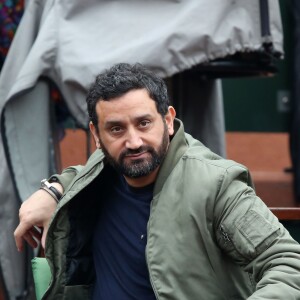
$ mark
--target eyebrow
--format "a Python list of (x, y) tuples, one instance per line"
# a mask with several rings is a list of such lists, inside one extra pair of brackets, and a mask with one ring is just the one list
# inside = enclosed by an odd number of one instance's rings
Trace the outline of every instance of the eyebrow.
[[(121, 120), (112, 120), (114, 119), (106, 121), (104, 126), (105, 128), (109, 128), (115, 126), (119, 126), (123, 124), (124, 122)], [(133, 119), (137, 122), (141, 121), (145, 119), (153, 119), (153, 116), (150, 114), (143, 114), (145, 115), (138, 116)]]
[(115, 126), (121, 125), (123, 123), (120, 121), (115, 121), (111, 120), (113, 121), (107, 121), (104, 126), (104, 128), (109, 128)]

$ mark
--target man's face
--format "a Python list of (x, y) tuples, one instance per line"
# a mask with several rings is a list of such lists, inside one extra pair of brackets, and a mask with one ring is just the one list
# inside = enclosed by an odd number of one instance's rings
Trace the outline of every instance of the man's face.
[[(109, 163), (116, 169), (126, 176), (132, 178), (137, 178), (148, 175), (156, 169), (161, 163), (167, 151), (169, 143), (169, 136), (168, 131), (166, 125), (164, 128), (163, 135), (158, 149), (156, 149), (150, 145), (143, 145), (137, 149), (124, 149), (120, 154), (118, 158), (113, 157), (109, 152), (102, 140), (100, 138), (100, 144), (103, 151)], [(139, 159), (139, 156), (144, 153), (147, 153), (148, 155), (144, 157), (142, 155)], [(132, 157), (134, 159), (127, 160), (128, 157)]]
[(95, 139), (99, 138), (99, 144), (108, 160), (110, 164), (120, 171), (128, 180), (133, 185), (142, 185), (147, 184), (154, 180), (159, 167), (167, 151), (169, 143), (169, 135), (173, 134), (173, 122), (175, 115), (174, 109), (170, 107), (165, 119), (158, 113), (155, 102), (149, 97), (148, 92), (144, 89), (130, 91), (120, 97), (107, 101), (99, 101), (96, 106), (96, 110), (98, 118), (98, 127), (99, 137), (92, 124), (90, 125)]

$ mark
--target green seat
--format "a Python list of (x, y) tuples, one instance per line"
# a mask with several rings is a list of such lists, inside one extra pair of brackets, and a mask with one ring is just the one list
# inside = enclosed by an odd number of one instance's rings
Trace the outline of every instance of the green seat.
[(35, 257), (31, 262), (32, 264), (32, 268), (33, 276), (35, 287), (36, 299), (39, 300), (42, 298), (46, 291), (49, 286), (51, 279), (51, 273), (49, 265), (46, 259), (46, 258), (39, 257)]

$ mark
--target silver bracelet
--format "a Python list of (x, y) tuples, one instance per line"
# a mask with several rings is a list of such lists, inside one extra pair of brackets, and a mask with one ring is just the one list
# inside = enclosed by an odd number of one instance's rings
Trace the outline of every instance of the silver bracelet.
[(58, 203), (59, 203), (59, 199), (57, 199), (56, 195), (50, 190), (46, 187), (41, 187), (39, 188), (45, 191), (50, 195), (51, 195), (54, 200)]
[(59, 202), (62, 196), (62, 194), (50, 183), (49, 183), (47, 179), (43, 179), (41, 182), (41, 188), (42, 188), (47, 191), (49, 192), (49, 194), (53, 196), (57, 202)]

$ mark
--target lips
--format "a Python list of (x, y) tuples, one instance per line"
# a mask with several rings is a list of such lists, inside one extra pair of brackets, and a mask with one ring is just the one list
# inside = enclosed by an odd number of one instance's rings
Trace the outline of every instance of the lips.
[(125, 149), (120, 155), (119, 159), (119, 163), (123, 163), (121, 162), (125, 160), (130, 160), (134, 161), (148, 159), (150, 155), (151, 156), (154, 151), (154, 150), (152, 147), (148, 146), (143, 146), (138, 149)]
[(147, 155), (148, 152), (146, 151), (144, 152), (143, 152), (132, 154), (128, 154), (124, 157), (126, 158), (130, 158), (134, 159), (141, 158)]

